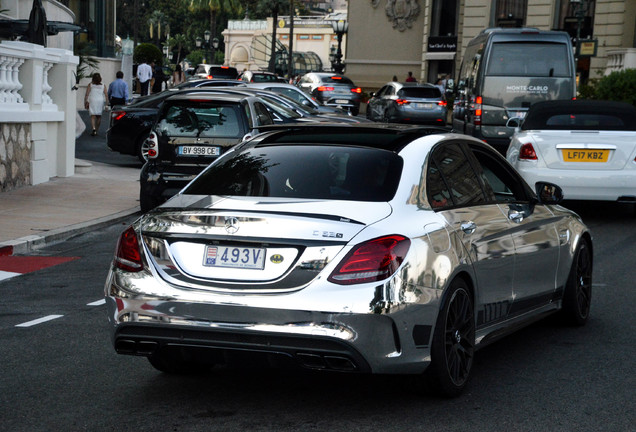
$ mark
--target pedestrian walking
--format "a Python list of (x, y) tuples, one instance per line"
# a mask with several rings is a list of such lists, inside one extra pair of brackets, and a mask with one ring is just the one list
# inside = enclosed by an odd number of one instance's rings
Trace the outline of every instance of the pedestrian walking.
[(129, 98), (129, 94), (128, 85), (123, 79), (124, 75), (122, 71), (118, 71), (116, 74), (116, 80), (110, 83), (107, 94), (110, 106), (112, 107), (116, 105), (125, 105)]
[(152, 64), (153, 70), (152, 93), (158, 93), (162, 91), (162, 86), (164, 79), (163, 69), (160, 65), (156, 65), (155, 65), (154, 61)]
[(185, 82), (185, 75), (180, 64), (177, 64), (173, 73), (172, 78), (172, 85), (175, 86), (181, 83)]
[(136, 75), (141, 87), (140, 91), (142, 96), (148, 95), (150, 81), (153, 75), (152, 67), (145, 62), (138, 65)]
[(410, 71), (409, 71), (406, 79), (405, 82), (417, 82), (417, 81), (414, 76), (413, 78), (413, 73)]
[(91, 122), (92, 130), (91, 135), (93, 136), (97, 135), (97, 131), (101, 124), (101, 118), (107, 99), (107, 92), (105, 87), (102, 83), (102, 79), (100, 73), (94, 73), (92, 77), (92, 81), (88, 84), (85, 99), (85, 108), (88, 109), (91, 117)]

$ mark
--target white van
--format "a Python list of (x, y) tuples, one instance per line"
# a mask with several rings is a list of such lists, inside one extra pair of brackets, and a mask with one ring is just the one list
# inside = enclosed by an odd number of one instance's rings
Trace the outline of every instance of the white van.
[(576, 70), (570, 36), (564, 32), (539, 30), (531, 28), (495, 28), (484, 30), (468, 44), (458, 76), (453, 115), (453, 130), (480, 138), (505, 154), (513, 129), (506, 127), (507, 119), (514, 117), (523, 117), (532, 103), (539, 101), (576, 98)]

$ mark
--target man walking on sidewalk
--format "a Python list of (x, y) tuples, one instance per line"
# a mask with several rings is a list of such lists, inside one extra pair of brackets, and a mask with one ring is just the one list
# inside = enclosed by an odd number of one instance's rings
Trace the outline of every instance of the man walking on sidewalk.
[(116, 80), (110, 83), (108, 90), (108, 94), (109, 102), (111, 108), (116, 105), (125, 105), (129, 97), (128, 85), (123, 79), (124, 75), (122, 71), (118, 71), (116, 74)]
[(137, 71), (137, 77), (140, 83), (141, 87), (141, 96), (149, 95), (149, 87), (150, 81), (153, 75), (153, 71), (150, 65), (149, 66), (145, 61), (138, 66)]

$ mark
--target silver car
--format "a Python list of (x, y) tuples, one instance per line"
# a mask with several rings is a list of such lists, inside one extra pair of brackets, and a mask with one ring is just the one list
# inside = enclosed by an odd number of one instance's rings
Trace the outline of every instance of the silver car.
[(378, 121), (402, 123), (427, 124), (442, 126), (446, 126), (448, 113), (446, 100), (441, 90), (436, 86), (428, 84), (389, 82), (382, 87), (377, 93), (373, 94), (367, 105), (366, 116), (369, 120)]
[(147, 357), (154, 367), (167, 373), (190, 371), (243, 358), (288, 366), (334, 371), (417, 375), (417, 382), (444, 395), (458, 395), (469, 381), (475, 350), (520, 327), (555, 312), (570, 324), (583, 325), (589, 317), (592, 281), (592, 237), (578, 215), (560, 206), (560, 187), (540, 182), (536, 195), (502, 157), (485, 143), (470, 137), (409, 126), (371, 124), (316, 125), (273, 127), (221, 156), (171, 200), (137, 220), (121, 235), (105, 287), (112, 341), (117, 353)]

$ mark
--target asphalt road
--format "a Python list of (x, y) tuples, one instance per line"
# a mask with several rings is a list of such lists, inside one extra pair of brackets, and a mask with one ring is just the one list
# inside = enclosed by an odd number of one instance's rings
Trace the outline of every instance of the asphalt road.
[[(253, 368), (246, 364), (233, 368), (220, 367), (205, 375), (171, 376), (156, 372), (144, 358), (116, 355), (110, 343), (105, 306), (101, 304), (103, 285), (118, 235), (126, 224), (115, 225), (39, 250), (39, 255), (73, 257), (78, 259), (0, 282), (0, 377), (0, 431), (157, 431), (476, 431), (636, 431), (633, 370), (636, 341), (636, 298), (633, 291), (636, 256), (636, 218), (631, 207), (617, 205), (568, 203), (579, 211), (593, 231), (595, 259), (593, 302), (590, 321), (584, 328), (563, 327), (548, 319), (524, 329), (478, 352), (472, 380), (461, 398), (440, 399), (416, 392), (409, 377), (305, 373)], [(20, 326), (43, 317), (50, 320), (26, 327)]]

